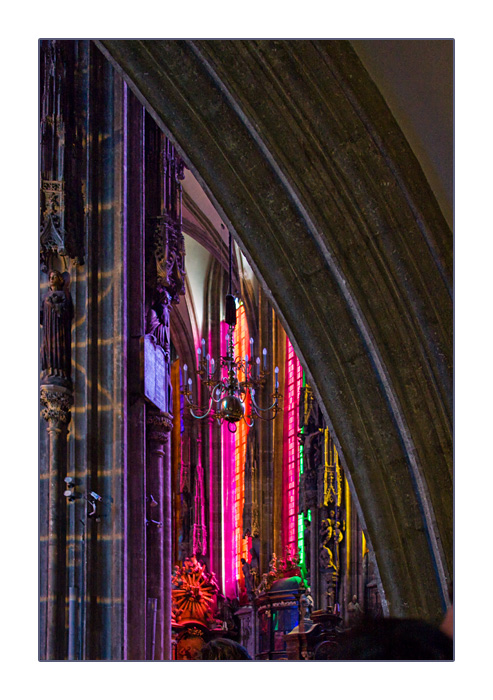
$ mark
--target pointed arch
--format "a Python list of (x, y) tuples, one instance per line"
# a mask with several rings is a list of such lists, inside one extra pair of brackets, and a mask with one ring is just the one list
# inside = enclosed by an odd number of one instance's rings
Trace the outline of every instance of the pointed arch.
[(377, 559), (391, 615), (416, 615), (436, 620), (441, 615), (452, 564), (452, 237), (421, 169), (391, 113), (347, 41), (115, 41), (96, 42), (174, 142), (241, 246), (283, 322), (331, 429)]

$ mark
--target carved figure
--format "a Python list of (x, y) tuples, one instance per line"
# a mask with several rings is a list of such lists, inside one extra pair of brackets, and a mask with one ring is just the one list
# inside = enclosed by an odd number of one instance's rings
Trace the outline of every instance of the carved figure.
[(340, 543), (343, 538), (343, 534), (340, 528), (340, 522), (336, 520), (335, 526), (333, 532), (333, 547), (334, 559), (336, 571), (339, 571), (340, 566), (339, 547)]
[(331, 510), (328, 518), (322, 521), (321, 533), (322, 549), (320, 556), (320, 564), (326, 568), (332, 568), (338, 573), (340, 565), (339, 546), (343, 538), (343, 534), (340, 528), (340, 521), (335, 520), (335, 512)]
[(41, 357), (42, 381), (71, 385), (71, 324), (73, 316), (73, 306), (70, 294), (64, 291), (65, 280), (60, 272), (52, 270), (49, 275), (49, 286), (50, 290), (43, 300), (40, 317), (40, 322), (42, 326)]
[(336, 582), (334, 579), (334, 577), (327, 573), (327, 589), (326, 593), (327, 607), (327, 612), (333, 612), (334, 610), (335, 594)]
[(146, 321), (146, 332), (152, 334), (155, 338), (157, 343), (165, 352), (167, 361), (169, 361), (170, 345), (170, 330), (169, 311), (171, 303), (171, 297), (167, 290), (160, 288), (153, 303), (151, 308), (148, 313)]
[(334, 515), (334, 511), (331, 511), (329, 518), (323, 520), (321, 524), (320, 539), (322, 546), (320, 557), (320, 563), (323, 568), (332, 568), (334, 565), (332, 547), (333, 525), (335, 521), (332, 516)]
[(157, 344), (164, 350), (165, 356), (165, 373), (164, 382), (166, 387), (167, 403), (167, 412), (172, 413), (172, 389), (170, 375), (170, 325), (169, 314), (171, 302), (171, 297), (167, 290), (163, 288), (159, 288), (155, 299), (147, 315), (146, 324), (146, 332), (154, 337)]
[(251, 560), (251, 568), (258, 571), (260, 563), (260, 541), (259, 537), (254, 535), (252, 541), (252, 546), (250, 550)]
[(263, 573), (262, 576), (260, 583), (256, 591), (257, 596), (258, 595), (262, 595), (268, 588), (268, 573)]
[(298, 563), (299, 559), (297, 553), (291, 553), (291, 548), (288, 544), (285, 549), (285, 566), (286, 570), (291, 570)]
[(284, 575), (295, 575), (302, 576), (300, 568), (300, 559), (301, 561), (300, 551), (295, 549), (293, 545), (293, 552), (291, 551), (291, 547), (289, 544), (286, 548), (285, 558), (283, 567), (284, 571)]
[(237, 600), (232, 600), (226, 597), (220, 592), (218, 592), (217, 597), (218, 608), (217, 611), (216, 618), (223, 630), (231, 633), (235, 631), (235, 621), (234, 614), (237, 607)]
[(357, 600), (357, 596), (353, 594), (352, 599), (348, 604), (347, 608), (349, 621), (350, 626), (357, 625), (363, 615), (363, 611)]
[(301, 607), (302, 615), (304, 619), (310, 619), (311, 614), (313, 607), (313, 597), (312, 599), (310, 588), (308, 588), (305, 593), (301, 596), (300, 603)]
[(242, 569), (244, 577), (246, 590), (249, 599), (251, 600), (253, 596), (253, 578), (250, 565), (244, 558), (241, 558)]
[(335, 568), (334, 565), (332, 550), (328, 547), (323, 546), (321, 550), (319, 559), (321, 568), (323, 570), (327, 570), (331, 568)]
[(333, 529), (335, 523), (334, 514), (335, 516), (333, 509), (330, 513), (330, 517), (323, 520), (321, 524), (321, 539), (324, 547), (329, 542), (332, 537)]

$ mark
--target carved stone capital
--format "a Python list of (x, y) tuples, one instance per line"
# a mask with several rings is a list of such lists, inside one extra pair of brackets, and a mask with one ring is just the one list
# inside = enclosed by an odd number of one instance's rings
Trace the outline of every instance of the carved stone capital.
[(173, 416), (166, 412), (162, 412), (158, 413), (148, 413), (146, 421), (148, 428), (148, 437), (149, 439), (157, 442), (164, 443), (168, 441), (170, 433), (173, 427)]
[(73, 403), (73, 393), (65, 387), (56, 385), (41, 385), (40, 398), (41, 403), (44, 407), (41, 412), (41, 416), (47, 421), (52, 422), (66, 424), (70, 423), (70, 409)]

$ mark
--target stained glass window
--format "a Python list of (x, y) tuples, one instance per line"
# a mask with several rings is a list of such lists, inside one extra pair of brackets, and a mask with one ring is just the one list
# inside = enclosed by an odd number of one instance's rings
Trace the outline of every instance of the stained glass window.
[(288, 338), (286, 338), (286, 351), (284, 399), (284, 432), (283, 499), (283, 538), (284, 548), (288, 546), (293, 554), (298, 551), (298, 500), (300, 461), (300, 456), (298, 436), (299, 424), (299, 399), (303, 373), (300, 363)]

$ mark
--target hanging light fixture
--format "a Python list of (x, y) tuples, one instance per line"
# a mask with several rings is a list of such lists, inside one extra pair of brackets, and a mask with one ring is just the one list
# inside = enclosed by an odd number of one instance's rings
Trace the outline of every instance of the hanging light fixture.
[[(236, 301), (232, 291), (232, 240), (230, 232), (229, 237), (229, 292), (226, 296), (226, 310), (225, 319), (229, 329), (226, 339), (226, 355), (220, 357), (217, 364), (207, 351), (206, 343), (203, 338), (197, 352), (197, 377), (208, 396), (205, 406), (200, 406), (193, 401), (193, 380), (188, 375), (188, 365), (183, 365), (183, 386), (181, 390), (191, 415), (200, 420), (209, 416), (220, 424), (226, 421), (231, 432), (235, 432), (238, 424), (242, 419), (252, 428), (255, 419), (272, 420), (281, 409), (279, 401), (282, 397), (279, 391), (279, 368), (275, 366), (275, 386), (271, 405), (263, 408), (257, 404), (256, 394), (266, 383), (270, 373), (268, 369), (267, 350), (263, 348), (261, 361), (260, 356), (254, 357), (254, 340), (250, 337), (250, 356), (234, 357), (234, 332), (236, 324)], [(246, 416), (247, 395), (250, 395), (250, 413)]]

